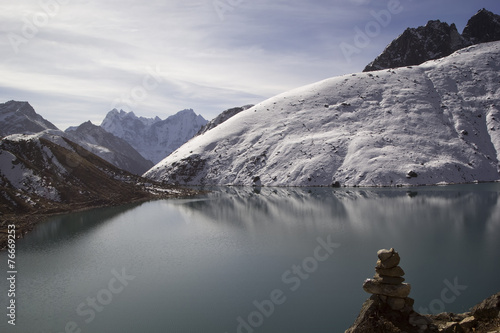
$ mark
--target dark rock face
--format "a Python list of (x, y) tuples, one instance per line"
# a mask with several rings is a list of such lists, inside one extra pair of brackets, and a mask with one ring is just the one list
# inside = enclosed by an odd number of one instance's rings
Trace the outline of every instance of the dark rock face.
[(244, 105), (246, 106), (239, 107), (235, 107), (224, 111), (216, 117), (201, 128), (196, 135), (201, 135), (210, 130), (214, 128), (239, 113), (252, 107), (254, 106), (252, 105)]
[(500, 307), (500, 292), (486, 299), (482, 303), (478, 304), (471, 309), (471, 312), (474, 317), (478, 319), (489, 320), (499, 317)]
[(427, 332), (432, 332), (428, 326), (432, 321), (425, 316), (422, 316), (415, 312), (405, 312), (392, 310), (388, 304), (380, 299), (380, 295), (372, 295), (369, 299), (365, 301), (357, 318), (354, 323), (345, 333), (400, 333), (404, 332), (408, 333)]
[(454, 24), (449, 25), (438, 20), (430, 21), (424, 26), (416, 28), (408, 28), (400, 36), (390, 43), (382, 53), (373, 61), (365, 67), (364, 72), (407, 66), (419, 65), (426, 61), (441, 58), (447, 56), (456, 51), (465, 47), (475, 44), (500, 40), (500, 15), (493, 14), (492, 12), (482, 9), (475, 14), (469, 21), (461, 36)]
[(497, 15), (485, 9), (482, 9), (469, 20), (463, 32), (462, 36), (467, 40), (473, 44), (496, 41), (500, 40), (500, 15)]
[(446, 22), (435, 21), (430, 21), (424, 26), (416, 28), (409, 28), (402, 34), (387, 46), (383, 53), (380, 55), (364, 69), (364, 72), (406, 66), (418, 65), (426, 61), (443, 57), (449, 55), (455, 51), (469, 45), (458, 32), (454, 24), (448, 25)]

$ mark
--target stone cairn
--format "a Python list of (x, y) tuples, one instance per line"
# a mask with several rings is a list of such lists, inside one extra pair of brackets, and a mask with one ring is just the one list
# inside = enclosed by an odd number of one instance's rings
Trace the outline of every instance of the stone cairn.
[(407, 283), (402, 283), (406, 280), (402, 277), (405, 274), (403, 270), (399, 265), (400, 261), (400, 255), (392, 248), (388, 250), (386, 249), (379, 250), (377, 253), (379, 259), (375, 268), (376, 273), (372, 279), (366, 279), (363, 285), (363, 289), (367, 292), (378, 296), (381, 302), (386, 304), (393, 310), (408, 313), (413, 311), (414, 300), (408, 296), (410, 293), (411, 285)]

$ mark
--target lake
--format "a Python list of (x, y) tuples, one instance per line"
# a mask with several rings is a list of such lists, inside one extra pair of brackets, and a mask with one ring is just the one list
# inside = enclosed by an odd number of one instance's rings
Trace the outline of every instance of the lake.
[[(415, 310), (430, 313), (441, 311), (462, 312), (500, 290), (500, 183), (433, 187), (364, 189), (360, 188), (216, 188), (209, 194), (193, 199), (163, 200), (119, 207), (105, 208), (53, 217), (16, 242), (16, 327), (6, 324), (8, 280), (0, 280), (0, 305), (4, 312), (0, 325), (0, 332), (73, 332), (112, 333), (116, 332), (291, 333), (298, 332), (311, 333), (342, 332), (352, 324), (368, 294), (362, 290), (363, 281), (373, 275), (379, 249), (393, 247), (399, 252), (407, 283), (412, 285), (411, 297), (415, 299)], [(7, 278), (7, 254), (4, 250), (0, 255), (1, 266)]]

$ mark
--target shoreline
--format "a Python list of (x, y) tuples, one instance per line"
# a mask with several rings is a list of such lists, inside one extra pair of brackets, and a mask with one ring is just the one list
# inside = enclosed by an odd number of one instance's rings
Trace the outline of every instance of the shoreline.
[(22, 213), (12, 213), (4, 215), (0, 215), (1, 219), (0, 228), (0, 252), (7, 250), (8, 234), (8, 225), (14, 224), (16, 227), (16, 239), (21, 239), (28, 233), (33, 230), (36, 225), (46, 221), (50, 218), (55, 216), (85, 211), (99, 208), (112, 207), (117, 207), (129, 204), (146, 202), (155, 200), (187, 198), (199, 195), (207, 192), (207, 191), (196, 189), (191, 189), (183, 187), (172, 187), (176, 193), (166, 193), (156, 194), (150, 193), (142, 197), (136, 197), (118, 202), (111, 201), (107, 202), (104, 201), (88, 203), (84, 203), (56, 204), (55, 206), (37, 211)]

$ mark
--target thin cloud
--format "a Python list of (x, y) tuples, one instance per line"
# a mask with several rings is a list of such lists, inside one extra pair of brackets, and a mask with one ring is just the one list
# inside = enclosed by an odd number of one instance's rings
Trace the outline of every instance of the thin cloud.
[[(421, 1), (401, 0), (404, 11), (392, 17), (389, 25), (348, 61), (338, 45), (353, 42), (356, 27), (364, 28), (373, 19), (371, 12), (387, 9), (387, 1), (352, 0), (348, 1), (258, 0), (235, 2), (220, 0), (231, 8), (222, 14), (215, 8), (216, 0), (174, 0), (164, 1), (112, 0), (70, 0), (49, 16), (39, 1), (19, 2), (0, 0), (0, 46), (3, 51), (0, 57), (0, 102), (17, 99), (30, 101), (38, 112), (61, 128), (82, 123), (89, 119), (98, 124), (116, 102), (134, 93), (137, 98), (131, 103), (122, 103), (123, 107), (140, 115), (165, 117), (185, 108), (192, 108), (209, 120), (225, 109), (239, 105), (259, 102), (278, 93), (329, 77), (362, 70), (387, 44), (407, 27), (425, 24), (428, 19), (439, 18), (463, 26), (468, 18), (483, 7), (498, 13), (500, 5), (494, 0), (475, 1), (425, 0)], [(33, 24), (36, 15), (42, 24), (44, 12), (48, 20), (25, 37), (26, 25)], [(26, 39), (15, 48), (12, 43), (12, 33)], [(156, 71), (157, 81), (150, 80), (151, 70)]]

